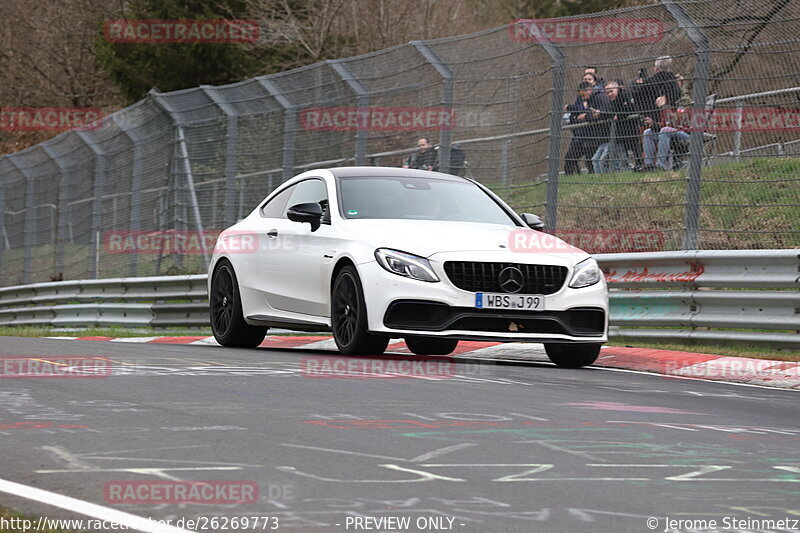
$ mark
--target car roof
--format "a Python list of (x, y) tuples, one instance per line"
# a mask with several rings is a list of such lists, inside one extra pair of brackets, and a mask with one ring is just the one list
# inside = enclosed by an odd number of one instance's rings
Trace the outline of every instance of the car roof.
[(431, 171), (393, 167), (363, 166), (353, 166), (351, 167), (338, 167), (326, 169), (332, 173), (336, 178), (349, 177), (402, 177), (435, 179), (447, 181), (455, 181), (464, 182), (469, 181), (464, 178), (448, 174)]

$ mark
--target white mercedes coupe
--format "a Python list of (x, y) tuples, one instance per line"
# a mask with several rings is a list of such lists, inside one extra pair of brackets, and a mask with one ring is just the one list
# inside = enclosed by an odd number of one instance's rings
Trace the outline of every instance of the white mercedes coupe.
[(332, 331), (338, 349), (345, 355), (368, 355), (384, 353), (390, 338), (403, 338), (411, 351), (418, 355), (445, 355), (454, 351), (459, 340), (543, 342), (549, 358), (558, 366), (579, 367), (594, 363), (607, 336), (608, 299), (606, 281), (594, 258), (543, 231), (540, 219), (532, 214), (517, 215), (488, 188), (472, 180), (436, 172), (382, 167), (344, 167), (307, 171), (282, 184), (242, 220), (219, 235), (209, 267), (210, 318), (214, 336), (222, 346), (257, 347), (271, 327), (303, 331)]

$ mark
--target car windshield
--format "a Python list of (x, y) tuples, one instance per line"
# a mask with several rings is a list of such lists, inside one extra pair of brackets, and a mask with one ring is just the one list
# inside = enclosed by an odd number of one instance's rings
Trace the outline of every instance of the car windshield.
[(467, 181), (424, 178), (420, 177), (390, 176), (388, 177), (343, 177), (339, 179), (342, 216), (349, 219), (396, 219), (453, 221), (485, 223), (516, 226), (515, 222), (498, 203), (473, 183)]

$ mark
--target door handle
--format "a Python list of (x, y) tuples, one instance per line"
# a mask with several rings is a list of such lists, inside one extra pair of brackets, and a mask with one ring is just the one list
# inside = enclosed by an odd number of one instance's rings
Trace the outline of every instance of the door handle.
[(278, 232), (277, 229), (273, 229), (267, 232), (267, 237), (271, 239), (275, 238), (278, 236)]

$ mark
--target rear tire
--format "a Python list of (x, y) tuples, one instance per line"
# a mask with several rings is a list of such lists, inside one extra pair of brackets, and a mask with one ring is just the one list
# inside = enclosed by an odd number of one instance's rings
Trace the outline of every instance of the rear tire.
[(267, 333), (269, 327), (248, 325), (243, 318), (238, 282), (232, 267), (227, 261), (223, 261), (215, 268), (212, 278), (209, 302), (211, 327), (215, 338), (220, 345), (229, 347), (252, 348), (259, 346)]
[(406, 346), (415, 354), (420, 356), (439, 355), (448, 355), (454, 351), (458, 344), (458, 340), (453, 339), (439, 338), (409, 337), (405, 339)]
[(360, 279), (356, 270), (352, 265), (346, 265), (338, 273), (334, 281), (331, 296), (331, 323), (335, 342), (340, 352), (345, 355), (379, 355), (384, 353), (389, 343), (389, 337), (370, 334), (368, 330), (366, 306)]
[(558, 366), (564, 368), (577, 368), (590, 365), (594, 363), (599, 355), (601, 344), (581, 344), (559, 343), (549, 343), (545, 345), (546, 353), (551, 361)]

